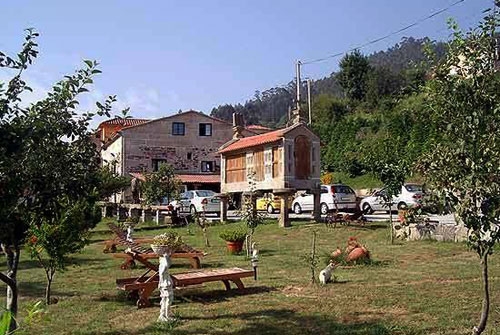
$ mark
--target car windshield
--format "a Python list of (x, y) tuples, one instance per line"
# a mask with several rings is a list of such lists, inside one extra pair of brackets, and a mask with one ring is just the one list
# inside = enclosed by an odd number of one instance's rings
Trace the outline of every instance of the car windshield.
[(198, 197), (210, 197), (215, 195), (215, 192), (208, 190), (198, 190), (196, 191), (195, 191)]
[(412, 184), (408, 184), (404, 186), (408, 192), (422, 192), (423, 190), (422, 186), (420, 185)]
[(335, 193), (339, 193), (350, 194), (355, 192), (348, 186), (344, 185), (343, 185), (334, 185)]

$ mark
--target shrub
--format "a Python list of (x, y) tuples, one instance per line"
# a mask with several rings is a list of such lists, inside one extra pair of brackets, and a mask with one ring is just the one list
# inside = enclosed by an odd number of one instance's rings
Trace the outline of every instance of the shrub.
[(247, 235), (246, 231), (242, 230), (228, 230), (221, 232), (219, 236), (224, 240), (228, 242), (233, 242), (244, 241)]

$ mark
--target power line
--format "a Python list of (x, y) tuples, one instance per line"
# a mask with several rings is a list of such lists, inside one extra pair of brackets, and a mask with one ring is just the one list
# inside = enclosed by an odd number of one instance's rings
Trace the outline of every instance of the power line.
[(348, 50), (337, 53), (321, 58), (316, 59), (314, 60), (301, 62), (303, 65), (316, 63), (324, 61), (329, 59), (338, 57), (350, 52), (360, 49), (364, 48), (370, 45), (378, 42), (400, 33), (411, 28), (440, 14), (465, 1), (466, 0), (458, 0), (450, 5), (433, 13), (410, 24), (397, 30), (386, 35), (375, 39), (358, 46), (352, 48)]

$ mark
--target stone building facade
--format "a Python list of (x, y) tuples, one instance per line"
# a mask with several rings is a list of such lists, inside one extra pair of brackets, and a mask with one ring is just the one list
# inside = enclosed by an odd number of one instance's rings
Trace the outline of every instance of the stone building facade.
[[(101, 156), (104, 164), (113, 163), (118, 174), (125, 176), (132, 174), (137, 175), (142, 173), (156, 171), (161, 163), (167, 163), (173, 166), (176, 172), (185, 182), (187, 189), (198, 188), (212, 189), (217, 192), (220, 188), (220, 176), (221, 166), (218, 148), (231, 139), (233, 134), (231, 123), (191, 110), (166, 117), (123, 128), (116, 133), (101, 149)], [(246, 130), (247, 135), (254, 135)]]

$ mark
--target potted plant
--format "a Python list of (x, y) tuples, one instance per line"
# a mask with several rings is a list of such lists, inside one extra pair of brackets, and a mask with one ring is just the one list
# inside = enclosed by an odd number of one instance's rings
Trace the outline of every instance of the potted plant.
[(221, 232), (219, 236), (224, 240), (226, 241), (227, 248), (230, 253), (237, 253), (242, 251), (243, 243), (244, 242), (247, 235), (246, 231), (240, 229), (238, 230), (228, 230)]
[(177, 233), (171, 232), (167, 232), (162, 234), (158, 235), (153, 238), (153, 242), (151, 243), (151, 247), (156, 254), (161, 255), (171, 255), (174, 251), (179, 249), (183, 243), (182, 239)]

